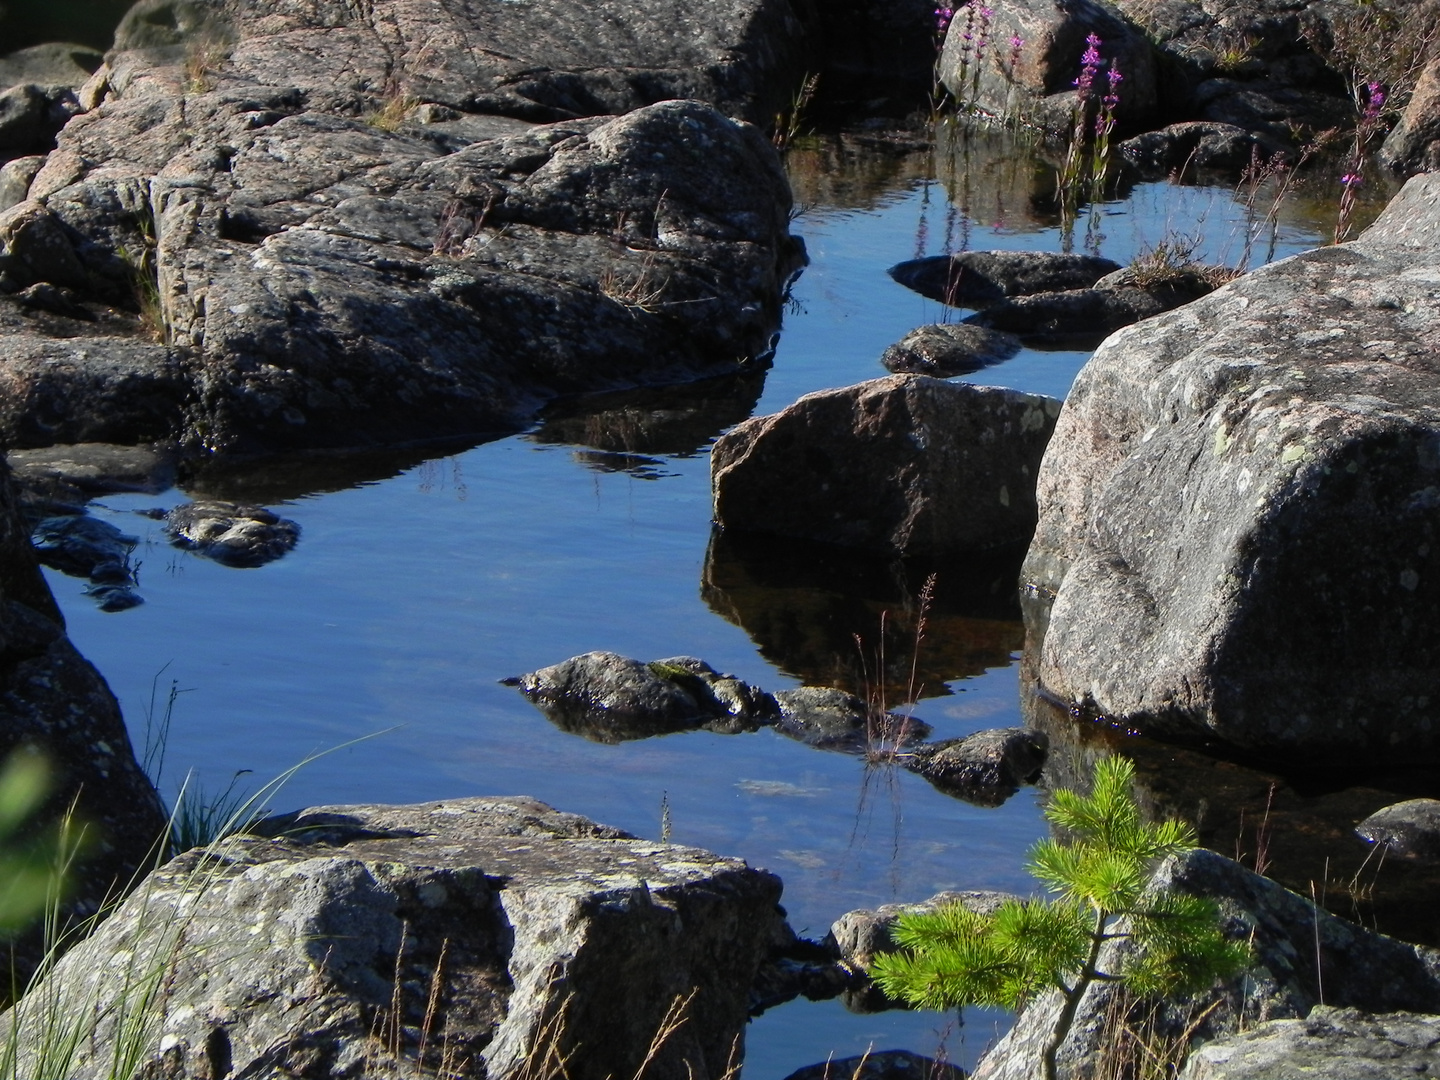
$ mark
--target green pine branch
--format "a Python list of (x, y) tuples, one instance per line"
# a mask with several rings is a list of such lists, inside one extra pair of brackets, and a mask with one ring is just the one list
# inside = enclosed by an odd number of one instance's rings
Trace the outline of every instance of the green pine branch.
[[(1019, 1010), (1042, 989), (1060, 990), (1061, 1010), (1043, 1052), (1044, 1079), (1056, 1080), (1058, 1050), (1071, 1029), (1085, 991), (1094, 982), (1123, 982), (1134, 994), (1164, 996), (1198, 992), (1245, 967), (1249, 954), (1247, 943), (1226, 940), (1213, 901), (1166, 892), (1146, 892), (1155, 862), (1196, 846), (1194, 830), (1182, 821), (1144, 822), (1133, 794), (1134, 770), (1130, 760), (1115, 755), (1097, 762), (1091, 795), (1056, 790), (1045, 816), (1069, 841), (1041, 840), (1030, 850), (1028, 869), (1056, 898), (1006, 902), (990, 915), (980, 915), (954, 903), (925, 914), (902, 915), (891, 934), (901, 950), (875, 958), (869, 973), (886, 994), (921, 1008), (939, 1009), (978, 1004)], [(1130, 937), (1136, 946), (1118, 971), (1101, 970), (1099, 957), (1105, 942)]]

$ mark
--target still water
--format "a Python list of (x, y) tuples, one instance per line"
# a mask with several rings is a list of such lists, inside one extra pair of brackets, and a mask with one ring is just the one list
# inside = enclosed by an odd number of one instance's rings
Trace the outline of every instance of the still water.
[[(836, 140), (796, 147), (789, 160), (811, 263), (795, 285), (773, 369), (762, 383), (584, 404), (517, 436), (426, 459), (394, 455), (203, 477), (186, 491), (104, 498), (95, 512), (139, 537), (141, 608), (103, 615), (70, 578), (49, 576), (78, 648), (103, 671), (123, 705), (138, 749), (177, 687), (160, 786), (169, 797), (190, 769), (206, 793), (224, 789), (238, 769), (252, 788), (321, 750), (270, 802), (275, 810), (333, 802), (407, 802), (485, 794), (522, 794), (654, 838), (668, 807), (673, 840), (743, 857), (782, 876), (792, 926), (816, 938), (845, 910), (957, 888), (1028, 889), (1021, 856), (1044, 827), (1031, 789), (992, 810), (949, 799), (906, 771), (867, 771), (856, 758), (813, 750), (768, 731), (730, 737), (700, 732), (607, 746), (559, 731), (499, 679), (598, 648), (647, 659), (686, 653), (771, 690), (831, 677), (855, 686), (859, 652), (876, 648), (882, 610), (905, 626), (905, 589), (867, 581), (852, 567), (711, 543), (707, 450), (715, 435), (752, 412), (774, 412), (808, 392), (884, 375), (878, 355), (912, 328), (947, 317), (941, 307), (891, 282), (884, 269), (900, 260), (962, 248), (1059, 250), (1059, 223), (1033, 206), (1047, 170), (1006, 146), (974, 143), (941, 154), (879, 152)], [(1023, 635), (1011, 597), (968, 598), (958, 585), (934, 614), (924, 656), (925, 691), (913, 710), (942, 739), (1019, 722), (1016, 659)], [(945, 1049), (968, 1068), (1005, 1019), (968, 1013), (963, 1029), (939, 1014), (848, 1015), (838, 1003), (799, 1003), (756, 1020), (749, 1036), (748, 1075), (777, 1080), (802, 1065), (876, 1048)], [(1077, 227), (1073, 241), (1121, 262), (1179, 232), (1195, 236), (1201, 256), (1236, 263), (1247, 243), (1246, 209), (1230, 188), (1142, 184)], [(174, 505), (192, 494), (264, 502), (302, 525), (298, 549), (262, 569), (232, 570), (170, 549), (156, 523), (132, 511)], [(1063, 397), (1087, 353), (1027, 351), (970, 379)], [(1282, 218), (1272, 235), (1276, 257), (1315, 245), (1324, 227), (1301, 216)]]

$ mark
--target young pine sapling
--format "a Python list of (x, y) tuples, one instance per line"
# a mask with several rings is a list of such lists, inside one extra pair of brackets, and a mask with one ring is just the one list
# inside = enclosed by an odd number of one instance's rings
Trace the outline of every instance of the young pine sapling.
[[(1054, 899), (1010, 900), (988, 916), (952, 904), (930, 913), (902, 916), (892, 934), (902, 949), (876, 958), (869, 974), (888, 995), (920, 1007), (942, 1009), (972, 1004), (1019, 1010), (1039, 992), (1053, 987), (1061, 993), (1061, 1009), (1043, 1049), (1043, 1078), (1056, 1080), (1058, 1050), (1070, 1031), (1086, 989), (1095, 982), (1122, 982), (1137, 996), (1195, 993), (1242, 968), (1248, 956), (1247, 945), (1224, 938), (1216, 905), (1208, 899), (1146, 889), (1156, 860), (1196, 846), (1192, 827), (1175, 820), (1155, 824), (1142, 822), (1132, 789), (1134, 770), (1130, 760), (1115, 756), (1096, 765), (1092, 795), (1057, 790), (1045, 815), (1069, 840), (1042, 839), (1031, 850), (1028, 869), (1055, 895)], [(1136, 945), (1112, 968), (1101, 964), (1103, 945), (1127, 937)]]

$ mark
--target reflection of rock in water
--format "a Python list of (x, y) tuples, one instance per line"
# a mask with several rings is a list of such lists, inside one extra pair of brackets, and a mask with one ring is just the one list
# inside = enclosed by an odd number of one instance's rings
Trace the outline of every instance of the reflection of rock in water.
[(348, 490), (361, 485), (386, 480), (417, 468), (422, 489), (463, 486), (463, 475), (454, 456), (450, 465), (443, 465), (447, 455), (457, 455), (487, 440), (477, 439), (353, 452), (303, 452), (272, 455), (253, 460), (205, 459), (182, 463), (182, 486), (191, 498), (266, 504), (290, 501), (309, 495)]
[(645, 389), (589, 396), (553, 406), (544, 413), (540, 427), (526, 437), (541, 444), (565, 444), (590, 448), (590, 452), (577, 453), (577, 461), (602, 471), (627, 471), (650, 478), (661, 464), (653, 455), (686, 455), (702, 449), (726, 428), (748, 417), (758, 401), (764, 385), (764, 372), (748, 372), (741, 375), (670, 387)]
[[(838, 549), (798, 541), (716, 532), (712, 535), (702, 579), (702, 597), (713, 611), (745, 630), (768, 660), (807, 683), (838, 686), (866, 697), (883, 691), (887, 705), (896, 706), (908, 700), (919, 592), (931, 568), (868, 558)], [(977, 556), (963, 566), (950, 564), (940, 570), (914, 677), (920, 697), (946, 694), (945, 682), (1008, 664), (1024, 639), (1015, 592), (1019, 553), (1007, 552)]]
[(1440, 912), (1433, 900), (1440, 888), (1440, 867), (1389, 857), (1354, 834), (1355, 824), (1382, 807), (1416, 796), (1440, 796), (1440, 779), (1433, 769), (1407, 769), (1402, 763), (1364, 775), (1353, 772), (1300, 772), (1290, 775), (1215, 756), (1202, 747), (1168, 745), (1085, 718), (1079, 718), (1039, 690), (1033, 672), (1044, 611), (1026, 612), (1032, 628), (1021, 664), (1021, 715), (1027, 726), (1046, 731), (1051, 742), (1042, 785), (1086, 789), (1095, 759), (1110, 753), (1123, 753), (1135, 762), (1138, 802), (1151, 821), (1174, 816), (1193, 823), (1203, 845), (1254, 868), (1304, 896), (1312, 889), (1329, 910), (1387, 934), (1428, 945), (1440, 945)]

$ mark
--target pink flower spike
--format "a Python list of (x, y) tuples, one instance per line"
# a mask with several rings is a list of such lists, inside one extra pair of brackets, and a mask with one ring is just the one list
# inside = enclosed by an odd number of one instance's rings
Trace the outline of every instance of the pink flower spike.
[(1344, 187), (1348, 188), (1362, 184), (1363, 177), (1357, 173), (1347, 173), (1341, 177), (1341, 182)]

